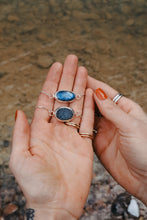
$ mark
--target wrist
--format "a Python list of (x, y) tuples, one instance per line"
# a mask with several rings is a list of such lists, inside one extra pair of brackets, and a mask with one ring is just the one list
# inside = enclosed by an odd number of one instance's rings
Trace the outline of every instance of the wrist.
[(26, 209), (28, 210), (29, 209), (34, 210), (33, 212), (33, 216), (35, 217), (31, 218), (32, 215), (30, 213), (30, 218), (27, 219), (27, 216), (26, 219), (27, 220), (31, 220), (29, 219), (36, 220), (49, 220), (47, 219), (52, 220), (77, 220), (78, 218), (68, 211), (63, 209), (54, 208), (44, 207), (43, 206), (39, 207), (27, 205)]

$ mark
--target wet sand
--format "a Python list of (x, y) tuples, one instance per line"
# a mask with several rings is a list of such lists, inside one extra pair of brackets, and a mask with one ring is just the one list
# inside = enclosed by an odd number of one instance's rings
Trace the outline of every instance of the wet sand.
[[(7, 166), (9, 158), (11, 139), (14, 121), (14, 117), (16, 109), (22, 109), (26, 114), (30, 123), (32, 117), (37, 98), (49, 68), (53, 62), (58, 61), (63, 63), (65, 58), (69, 54), (76, 54), (79, 58), (79, 65), (84, 65), (87, 69), (89, 74), (97, 79), (104, 81), (126, 96), (137, 102), (147, 111), (147, 73), (146, 75), (147, 65), (146, 39), (147, 31), (146, 25), (147, 17), (147, 2), (144, 0), (131, 1), (87, 0), (80, 1), (76, 0), (72, 1), (38, 0), (30, 2), (29, 0), (21, 1), (17, 0), (9, 1), (0, 0), (0, 98), (1, 102), (0, 109), (0, 159), (1, 175), (0, 183), (2, 188), (2, 192), (6, 191), (9, 196), (7, 201), (1, 197), (1, 206), (2, 211), (11, 202), (15, 203), (20, 209), (16, 212), (19, 217), (12, 215), (5, 217), (5, 219), (21, 219), (19, 210), (23, 208), (17, 201), (22, 198), (20, 190), (19, 194), (20, 197), (16, 199), (16, 191), (9, 193), (12, 185), (15, 185), (13, 177), (7, 174)], [(122, 215), (114, 216), (111, 212), (111, 204), (119, 193), (124, 192), (109, 175), (98, 161), (95, 158), (93, 180), (90, 193), (83, 214), (82, 220), (89, 219), (97, 219), (101, 220), (108, 219), (121, 219)], [(142, 219), (147, 219), (144, 206), (140, 202), (141, 215)], [(7, 184), (9, 179), (13, 182), (8, 189)], [(6, 172), (1, 169), (6, 167)], [(126, 219), (132, 219), (127, 216)]]

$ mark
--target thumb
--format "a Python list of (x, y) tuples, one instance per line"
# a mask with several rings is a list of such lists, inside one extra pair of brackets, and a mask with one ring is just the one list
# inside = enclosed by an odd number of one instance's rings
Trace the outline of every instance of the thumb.
[(17, 111), (16, 112), (16, 116), (15, 120), (16, 120), (13, 131), (12, 146), (12, 154), (18, 154), (23, 153), (23, 152), (28, 150), (29, 149), (30, 137), (30, 128), (26, 117), (23, 111), (19, 110)]
[(131, 117), (125, 112), (117, 105), (110, 99), (107, 96), (104, 91), (100, 88), (96, 89), (94, 97), (94, 98), (99, 110), (104, 117), (110, 121), (118, 128), (126, 131), (126, 128), (128, 131), (129, 126), (127, 126), (132, 124), (132, 122)]

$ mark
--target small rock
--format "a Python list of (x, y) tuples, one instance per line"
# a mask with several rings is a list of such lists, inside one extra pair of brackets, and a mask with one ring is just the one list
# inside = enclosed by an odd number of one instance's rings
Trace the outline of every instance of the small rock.
[(13, 22), (18, 21), (18, 17), (14, 15), (9, 15), (8, 17), (8, 21), (11, 22)]
[(94, 13), (89, 13), (83, 12), (76, 10), (74, 11), (73, 11), (72, 15), (77, 18), (82, 19), (87, 19), (85, 20), (92, 19), (99, 19), (99, 18), (98, 14)]
[(102, 40), (98, 40), (97, 43), (98, 48), (104, 53), (109, 53), (111, 47), (110, 46), (109, 42), (105, 39), (100, 39)]
[(5, 147), (9, 147), (10, 142), (8, 140), (4, 140), (3, 143), (4, 148)]
[(128, 21), (127, 19), (126, 25), (128, 26), (132, 26), (134, 23), (134, 19), (129, 19)]
[(112, 19), (112, 15), (108, 12), (105, 13), (107, 19), (110, 20)]
[(24, 27), (21, 33), (23, 34), (30, 33), (31, 33), (37, 28), (31, 25), (28, 25)]
[(127, 210), (129, 214), (130, 214), (136, 217), (139, 217), (139, 207), (135, 199), (131, 199), (130, 203)]
[(18, 209), (18, 208), (15, 204), (11, 203), (9, 203), (4, 210), (4, 214), (7, 215), (9, 215), (17, 211)]
[(46, 33), (40, 33), (37, 35), (37, 39), (41, 41), (45, 41), (47, 38)]
[(111, 208), (111, 212), (115, 215), (117, 216), (121, 216), (122, 215), (123, 217), (126, 212), (127, 214), (127, 208), (130, 202), (131, 198), (132, 197), (128, 194), (126, 193), (122, 193), (118, 195), (112, 204)]
[(6, 72), (0, 72), (0, 78), (1, 78), (6, 75)]
[(125, 4), (127, 5), (124, 4), (121, 8), (122, 12), (125, 14), (129, 14), (131, 9), (130, 9), (129, 5)]
[(40, 55), (38, 56), (37, 65), (41, 68), (45, 68), (43, 69), (49, 68), (49, 67), (52, 63), (53, 62), (52, 58), (48, 55)]

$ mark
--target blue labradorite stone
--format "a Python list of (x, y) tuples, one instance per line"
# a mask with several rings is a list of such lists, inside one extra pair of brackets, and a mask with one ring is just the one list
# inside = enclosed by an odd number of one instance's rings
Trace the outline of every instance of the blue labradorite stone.
[(57, 119), (58, 119), (62, 121), (68, 121), (72, 119), (74, 115), (74, 113), (72, 109), (68, 107), (61, 107), (57, 109), (56, 108), (55, 114)]
[(75, 98), (75, 94), (73, 92), (69, 91), (61, 90), (63, 91), (58, 91), (55, 95), (55, 96), (57, 100), (65, 102), (64, 101), (66, 102), (69, 101), (73, 101)]

